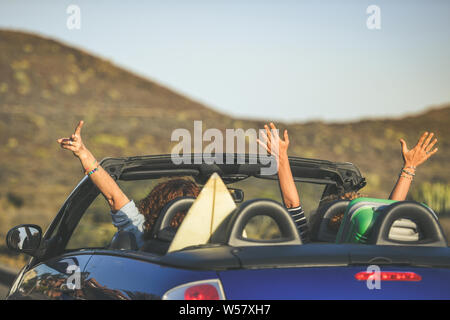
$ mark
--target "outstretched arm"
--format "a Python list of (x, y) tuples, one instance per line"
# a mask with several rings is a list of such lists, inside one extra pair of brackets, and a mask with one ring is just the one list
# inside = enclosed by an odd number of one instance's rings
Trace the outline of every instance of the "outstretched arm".
[(117, 184), (105, 170), (100, 166), (95, 158), (89, 150), (85, 146), (81, 137), (81, 129), (84, 123), (83, 121), (80, 121), (74, 133), (70, 138), (61, 138), (57, 140), (62, 148), (72, 151), (75, 157), (77, 157), (80, 161), (85, 173), (89, 173), (95, 170), (94, 172), (89, 175), (92, 181), (98, 188), (110, 205), (112, 213), (117, 211), (130, 201)]
[[(269, 126), (265, 125), (266, 134), (263, 137), (265, 141), (264, 142), (258, 139), (258, 143), (263, 146), (266, 150), (276, 158), (278, 163), (278, 171), (279, 181), (284, 203), (287, 208), (296, 208), (300, 206), (300, 198), (294, 181), (289, 162), (287, 152), (289, 144), (289, 139), (287, 130), (284, 131), (284, 140), (280, 139), (277, 129), (273, 123), (270, 123), (270, 130)], [(278, 147), (274, 144), (276, 143)]]
[(439, 150), (437, 148), (433, 149), (433, 147), (436, 143), (437, 139), (432, 140), (434, 133), (425, 132), (420, 138), (414, 149), (408, 150), (406, 143), (403, 139), (399, 139), (402, 147), (402, 153), (404, 164), (398, 179), (390, 195), (389, 199), (394, 200), (401, 201), (405, 200), (418, 166), (419, 166)]

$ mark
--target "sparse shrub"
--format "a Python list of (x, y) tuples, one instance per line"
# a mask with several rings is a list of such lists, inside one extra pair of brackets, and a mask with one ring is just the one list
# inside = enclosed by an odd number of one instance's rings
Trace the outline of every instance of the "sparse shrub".
[(9, 192), (6, 196), (9, 203), (13, 205), (14, 207), (19, 208), (23, 206), (24, 204), (24, 200), (21, 196), (14, 193)]
[(411, 197), (412, 200), (425, 203), (433, 209), (437, 213), (441, 215), (450, 215), (450, 184), (438, 183), (428, 183), (428, 182), (420, 185), (412, 190)]

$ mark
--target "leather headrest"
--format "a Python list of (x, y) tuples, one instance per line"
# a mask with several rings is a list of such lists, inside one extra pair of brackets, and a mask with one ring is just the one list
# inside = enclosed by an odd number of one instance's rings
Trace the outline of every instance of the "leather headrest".
[(156, 238), (161, 230), (165, 229), (170, 226), (170, 223), (174, 216), (179, 212), (187, 212), (195, 201), (195, 197), (179, 197), (168, 202), (162, 209), (153, 227), (152, 232), (152, 238)]
[[(217, 230), (211, 238), (211, 242), (216, 243), (226, 243), (231, 246), (244, 246), (267, 245), (296, 244), (302, 244), (298, 231), (292, 218), (284, 207), (277, 202), (267, 199), (254, 199), (243, 203), (231, 213), (229, 217)], [(278, 226), (282, 238), (273, 240), (262, 240), (248, 239), (243, 236), (245, 228), (250, 219), (259, 215), (271, 217)]]
[(330, 242), (336, 242), (337, 231), (330, 230), (329, 223), (332, 218), (338, 214), (342, 213), (343, 214), (347, 208), (350, 201), (348, 200), (337, 200), (328, 203), (319, 207), (312, 219), (311, 228), (311, 241)]

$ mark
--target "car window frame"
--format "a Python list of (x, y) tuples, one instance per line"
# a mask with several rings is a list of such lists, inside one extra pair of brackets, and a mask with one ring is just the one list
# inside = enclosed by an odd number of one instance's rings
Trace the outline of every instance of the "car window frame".
[(80, 252), (86, 249), (92, 249), (90, 248), (83, 248), (67, 250), (65, 248), (73, 233), (80, 221), (86, 211), (92, 203), (100, 194), (99, 190), (86, 175), (76, 186), (65, 201), (60, 210), (43, 237), (43, 255), (36, 261), (38, 262), (69, 253)]
[[(95, 199), (101, 194), (99, 190), (86, 175), (75, 187), (66, 200), (54, 220), (45, 234), (43, 239), (47, 244), (44, 250), (43, 258), (48, 259), (56, 256), (80, 251), (93, 250), (108, 250), (104, 247), (88, 247), (65, 249), (71, 238), (73, 233), (84, 215)], [(335, 182), (298, 177), (294, 177), (294, 181), (297, 182), (325, 185), (325, 190), (330, 186), (336, 186)], [(277, 175), (270, 176), (248, 175), (260, 179), (275, 180), (279, 180)], [(115, 181), (119, 180), (116, 175), (110, 175)], [(158, 179), (156, 178), (144, 179), (145, 180)], [(281, 190), (279, 189), (281, 199)], [(123, 181), (131, 181), (127, 179)], [(177, 176), (176, 171), (174, 176)], [(166, 177), (173, 177), (168, 175)], [(136, 181), (142, 179), (135, 179)], [(41, 261), (42, 259), (37, 259)]]

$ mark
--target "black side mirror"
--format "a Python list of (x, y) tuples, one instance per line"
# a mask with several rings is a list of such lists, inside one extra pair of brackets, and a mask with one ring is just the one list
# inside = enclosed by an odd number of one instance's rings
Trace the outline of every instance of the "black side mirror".
[(40, 245), (42, 236), (42, 231), (40, 227), (36, 225), (30, 224), (24, 224), (15, 227), (10, 230), (7, 234), (6, 239), (6, 243), (8, 248), (13, 251), (27, 254), (33, 256), (35, 256), (38, 249)]
[(240, 189), (232, 188), (228, 188), (229, 191), (235, 203), (242, 203), (244, 199), (244, 191)]

